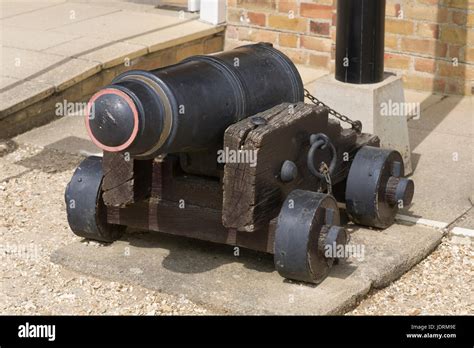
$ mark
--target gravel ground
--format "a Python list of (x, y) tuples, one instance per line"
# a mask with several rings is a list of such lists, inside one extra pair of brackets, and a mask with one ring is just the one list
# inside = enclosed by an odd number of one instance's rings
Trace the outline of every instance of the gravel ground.
[(67, 224), (64, 199), (64, 189), (82, 157), (65, 154), (51, 150), (44, 150), (27, 147), (20, 147), (15, 151), (0, 158), (0, 257), (2, 265), (0, 276), (0, 314), (7, 314), (143, 314), (147, 315), (172, 314), (211, 314), (208, 310), (193, 303), (184, 298), (173, 297), (137, 286), (102, 280), (70, 271), (50, 262), (50, 255), (57, 247), (82, 239), (71, 234)]
[[(81, 157), (50, 150), (23, 146), (17, 147), (12, 143), (0, 143), (0, 257), (2, 265), (0, 276), (0, 314), (147, 314), (151, 315), (170, 314), (213, 314), (210, 310), (197, 305), (184, 298), (178, 298), (133, 285), (107, 281), (73, 272), (49, 262), (50, 254), (60, 246), (80, 239), (72, 234), (68, 228), (63, 197), (64, 189)], [(473, 297), (473, 247), (470, 239), (445, 237), (442, 244), (427, 258), (398, 280), (386, 288), (372, 292), (351, 314), (474, 314)]]
[(474, 251), (472, 240), (468, 237), (451, 236), (447, 235), (435, 251), (399, 279), (383, 289), (371, 291), (368, 297), (360, 303), (358, 307), (348, 314), (357, 315), (438, 315), (448, 314), (453, 315), (474, 314), (474, 269), (473, 261)]

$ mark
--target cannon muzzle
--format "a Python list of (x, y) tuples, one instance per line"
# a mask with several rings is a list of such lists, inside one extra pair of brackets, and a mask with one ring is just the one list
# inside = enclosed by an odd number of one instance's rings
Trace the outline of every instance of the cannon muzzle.
[(233, 123), (284, 102), (295, 103), (304, 99), (304, 92), (301, 78), (296, 68), (290, 59), (267, 43), (261, 43), (252, 45), (242, 46), (232, 50), (208, 56), (193, 56), (174, 65), (152, 71), (131, 70), (118, 76), (112, 83), (93, 95), (89, 103), (86, 118), (86, 127), (93, 142), (103, 150), (111, 152), (129, 152), (132, 156), (140, 158), (152, 158), (164, 153), (188, 152), (200, 150), (222, 141), (225, 129)]

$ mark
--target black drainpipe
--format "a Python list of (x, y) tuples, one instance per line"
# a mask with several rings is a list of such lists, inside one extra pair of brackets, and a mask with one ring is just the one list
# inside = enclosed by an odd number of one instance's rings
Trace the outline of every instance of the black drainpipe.
[(337, 80), (348, 83), (361, 84), (377, 83), (383, 80), (384, 72), (384, 44), (385, 22), (385, 10), (386, 0), (337, 0), (337, 7), (336, 68), (335, 76)]

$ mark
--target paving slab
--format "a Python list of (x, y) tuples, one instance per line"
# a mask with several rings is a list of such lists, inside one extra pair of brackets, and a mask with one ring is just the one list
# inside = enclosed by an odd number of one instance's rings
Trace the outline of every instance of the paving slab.
[(0, 19), (8, 18), (16, 16), (22, 14), (36, 11), (40, 9), (55, 6), (65, 2), (67, 0), (36, 0), (26, 1), (8, 0), (4, 0), (0, 2)]
[(434, 131), (446, 134), (471, 137), (474, 136), (474, 120), (472, 116), (472, 111), (474, 107), (474, 97), (450, 96), (446, 96), (441, 99), (438, 99), (429, 106), (422, 109), (419, 119), (414, 119), (409, 122), (409, 127), (413, 129), (417, 129), (429, 131)]
[(474, 207), (473, 207), (460, 219), (454, 224), (454, 227), (458, 227), (468, 229), (474, 230)]
[(303, 82), (306, 88), (312, 89), (314, 85), (314, 81), (328, 73), (327, 70), (314, 68), (307, 66), (299, 64), (296, 65), (296, 66), (299, 72)]
[(434, 94), (431, 92), (405, 89), (405, 98), (407, 102), (417, 102), (421, 104), (421, 109), (422, 111), (426, 109), (435, 104), (441, 100), (445, 98), (445, 96), (441, 94)]
[(62, 43), (48, 49), (48, 53), (59, 55), (65, 57), (78, 57), (87, 53), (92, 52), (96, 49), (109, 46), (111, 44), (110, 40), (98, 38), (86, 37), (82, 36), (74, 39), (70, 41)]
[(441, 231), (415, 226), (395, 225), (383, 232), (357, 228), (352, 231), (352, 244), (365, 248), (362, 259), (350, 258), (346, 263), (335, 266), (328, 277), (317, 286), (288, 281), (280, 277), (274, 269), (272, 255), (240, 249), (240, 256), (234, 256), (234, 247), (215, 244), (156, 233), (133, 233), (110, 245), (99, 247), (79, 241), (60, 248), (51, 255), (52, 261), (79, 272), (111, 280), (139, 284), (148, 288), (185, 298), (218, 311), (239, 314), (341, 314), (354, 307), (361, 298), (367, 294), (372, 287), (383, 287), (399, 277), (431, 252), (440, 242), (442, 235)]
[(121, 42), (117, 42), (102, 48), (95, 49), (95, 50), (89, 53), (80, 55), (80, 58), (86, 60), (96, 61), (100, 62), (103, 69), (105, 69), (121, 64), (125, 64), (136, 58), (144, 55), (148, 53), (147, 47), (142, 45), (133, 44)]
[(10, 77), (2, 76), (0, 76), (0, 89), (1, 89), (7, 86), (19, 81), (19, 79)]
[(57, 92), (64, 90), (97, 73), (101, 70), (101, 63), (99, 62), (89, 60), (70, 58), (65, 58), (57, 63), (59, 64), (52, 65), (42, 71), (38, 72), (38, 76), (34, 77), (31, 81), (36, 81), (41, 83), (45, 83), (54, 85)]
[(22, 81), (18, 79), (0, 77), (0, 81), (2, 81), (1, 89), (5, 88), (5, 90), (0, 93), (0, 119), (1, 119), (10, 113), (28, 106), (45, 98), (53, 94), (55, 90), (54, 85), (47, 83), (43, 83), (36, 81)]
[[(119, 11), (78, 22), (56, 28), (54, 31), (69, 34), (81, 33), (84, 36), (96, 38), (104, 38), (112, 41), (125, 39), (137, 35), (145, 34), (158, 29), (170, 26), (177, 25), (181, 22), (190, 20), (180, 18), (178, 13), (172, 13), (168, 15), (162, 15), (125, 11), (119, 10)], [(119, 23), (126, 23), (126, 25), (116, 25)]]
[(57, 55), (41, 52), (8, 47), (2, 47), (2, 63), (0, 67), (0, 75), (20, 79), (24, 79), (29, 77), (40, 71), (41, 71), (59, 62), (64, 59), (64, 57)]
[[(0, 90), (0, 102), (1, 117), (32, 104), (49, 96), (55, 91), (59, 92), (99, 72), (101, 68), (101, 62), (64, 57), (58, 55), (15, 48), (2, 47), (3, 64), (0, 68), (0, 75), (11, 78), (2, 82), (2, 86)], [(11, 81), (6, 85), (6, 81)]]
[[(448, 96), (433, 95), (417, 92), (409, 91), (408, 94), (416, 97), (411, 100), (420, 102), (422, 106), (421, 117), (409, 121), (410, 141), (413, 153), (412, 157), (416, 163), (421, 165), (414, 175), (414, 180), (418, 179), (416, 193), (417, 200), (412, 209), (416, 212), (416, 216), (450, 223), (466, 212), (474, 202), (474, 181), (471, 176), (474, 171), (474, 121), (472, 117), (472, 109), (474, 105), (474, 97)], [(431, 192), (435, 187), (436, 197)], [(424, 94), (424, 99), (420, 98)]]
[(23, 49), (39, 51), (47, 49), (72, 40), (79, 37), (78, 35), (65, 34), (42, 30), (21, 28), (4, 25), (2, 25), (2, 34), (0, 37), (0, 45), (6, 47), (20, 48)]
[[(104, 1), (90, 0), (68, 0), (71, 1), (88, 4), (90, 3), (101, 6), (106, 7), (111, 7), (132, 12), (144, 12), (152, 14), (161, 14), (168, 15), (170, 14), (170, 10), (155, 7), (157, 1), (153, 0), (143, 1), (144, 0), (139, 0), (140, 2), (135, 0), (131, 1), (127, 0), (108, 0)], [(180, 12), (178, 11), (182, 17), (187, 18), (199, 18), (199, 14), (184, 11)], [(171, 11), (175, 12), (177, 11), (171, 10)]]
[(124, 41), (129, 43), (143, 45), (147, 47), (149, 52), (153, 52), (182, 44), (183, 43), (199, 39), (225, 30), (225, 26), (216, 26), (201, 22), (197, 20), (184, 21), (180, 26), (178, 30), (173, 26), (162, 29), (158, 31), (124, 40)]
[(415, 170), (412, 178), (415, 183), (415, 193), (410, 211), (412, 215), (428, 219), (450, 223), (463, 214), (471, 207), (470, 199), (473, 183), (472, 176), (473, 170), (474, 138), (470, 137), (416, 129), (409, 129), (410, 140), (411, 144), (417, 144), (412, 151), (412, 159), (415, 164)]
[(125, 58), (131, 60), (137, 57), (147, 54), (147, 48), (145, 45), (126, 43), (128, 42), (112, 42), (109, 40), (97, 38), (81, 37), (71, 41), (61, 44), (49, 49), (48, 52), (68, 57), (73, 57), (94, 62), (100, 62), (102, 69), (109, 68), (125, 62)]
[[(52, 6), (47, 7), (27, 13), (24, 13), (19, 16), (3, 19), (1, 24), (8, 26), (13, 26), (30, 29), (43, 30), (48, 30), (60, 28), (65, 26), (72, 25), (85, 21), (89, 19), (120, 11), (121, 10), (111, 7), (97, 6), (90, 4), (84, 4), (73, 2), (67, 2)], [(71, 36), (77, 34), (77, 32), (70, 32)]]

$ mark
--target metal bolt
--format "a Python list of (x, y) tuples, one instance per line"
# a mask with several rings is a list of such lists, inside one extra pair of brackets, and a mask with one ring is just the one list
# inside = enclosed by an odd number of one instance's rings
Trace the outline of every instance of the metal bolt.
[(296, 165), (293, 161), (286, 160), (283, 164), (281, 168), (280, 175), (281, 180), (284, 182), (290, 182), (294, 180), (298, 175), (298, 170)]
[(258, 126), (262, 125), (266, 125), (267, 124), (267, 120), (262, 117), (258, 116), (254, 116), (250, 118), (250, 119), (252, 123), (253, 124)]

